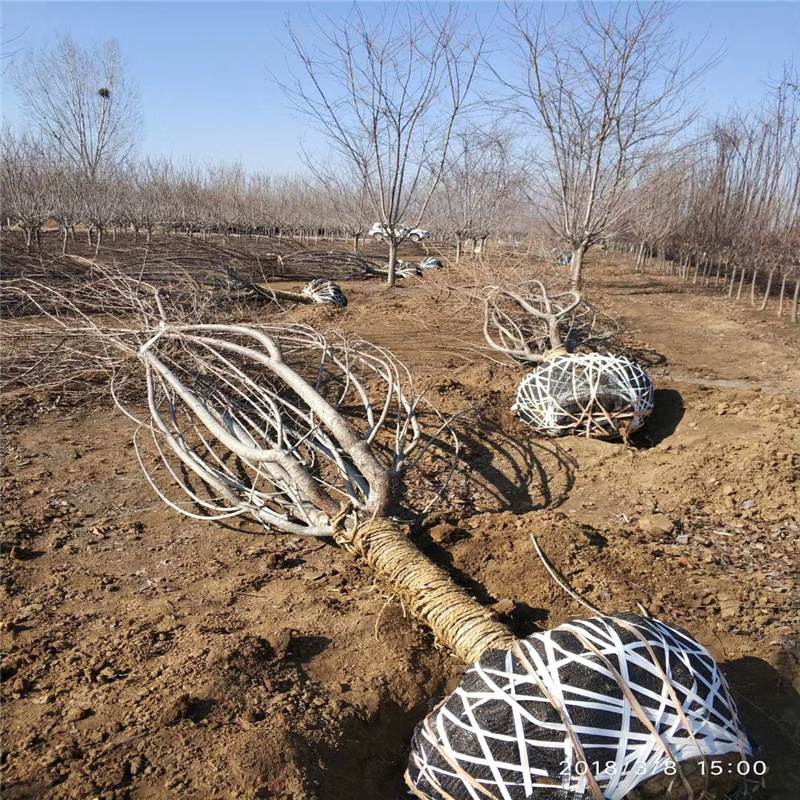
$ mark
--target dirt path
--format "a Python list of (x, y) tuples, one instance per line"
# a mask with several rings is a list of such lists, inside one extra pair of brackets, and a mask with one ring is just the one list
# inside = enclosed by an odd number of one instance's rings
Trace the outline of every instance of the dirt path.
[[(328, 543), (271, 537), (248, 524), (229, 529), (180, 517), (160, 504), (142, 478), (130, 447), (131, 425), (109, 407), (69, 408), (47, 393), (21, 393), (6, 398), (3, 480), (4, 633), (2, 770), (5, 798), (134, 800), (268, 798), (287, 800), (389, 800), (406, 796), (401, 777), (410, 736), (431, 702), (455, 686), (464, 667), (434, 645), (369, 574)], [(764, 800), (798, 800), (796, 765), (800, 759), (800, 654), (798, 650), (798, 542), (800, 538), (800, 382), (797, 329), (723, 300), (638, 277), (609, 259), (593, 265), (592, 297), (626, 321), (630, 335), (665, 357), (654, 369), (658, 409), (635, 447), (576, 439), (549, 440), (536, 437), (509, 412), (522, 370), (490, 363), (470, 345), (479, 342), (475, 318), (427, 278), (388, 293), (375, 282), (348, 284), (351, 305), (342, 315), (302, 308), (297, 319), (337, 324), (395, 349), (445, 412), (473, 408), (459, 423), (465, 458), (445, 505), (410, 533), (419, 546), (494, 609), (521, 635), (557, 624), (582, 610), (551, 583), (529, 540), (532, 533), (577, 590), (607, 611), (631, 609), (640, 601), (654, 613), (690, 629), (719, 659), (735, 690), (747, 728), (771, 768)]]
[(785, 315), (780, 321), (771, 313), (754, 311), (747, 305), (722, 296), (717, 292), (684, 285), (675, 279), (635, 275), (614, 264), (601, 262), (602, 270), (590, 289), (603, 297), (608, 307), (613, 307), (630, 332), (658, 351), (668, 356), (669, 370), (665, 374), (673, 382), (736, 389), (760, 388), (766, 392), (800, 398), (800, 326), (790, 323)]

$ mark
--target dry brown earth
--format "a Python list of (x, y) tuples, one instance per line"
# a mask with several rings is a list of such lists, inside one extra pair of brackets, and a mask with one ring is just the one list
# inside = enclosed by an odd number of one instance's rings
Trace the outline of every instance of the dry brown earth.
[[(3, 778), (5, 798), (197, 799), (386, 800), (405, 796), (401, 776), (411, 732), (432, 701), (454, 687), (464, 666), (439, 649), (369, 573), (327, 542), (272, 537), (247, 524), (233, 530), (179, 517), (161, 505), (142, 478), (130, 446), (131, 424), (111, 407), (73, 408), (45, 392), (19, 391), (6, 396), (3, 480)], [(557, 624), (582, 610), (549, 581), (529, 538), (533, 533), (576, 590), (607, 611), (632, 609), (640, 601), (655, 614), (689, 628), (718, 658), (735, 691), (746, 725), (770, 768), (764, 800), (797, 800), (800, 756), (800, 676), (798, 575), (800, 530), (800, 337), (796, 327), (714, 296), (633, 274), (627, 265), (602, 256), (591, 264), (590, 298), (624, 321), (629, 342), (647, 348), (658, 390), (657, 411), (635, 447), (572, 438), (555, 441), (534, 437), (509, 411), (521, 370), (492, 363), (478, 353), (475, 325), (442, 276), (428, 276), (389, 292), (375, 282), (347, 284), (352, 305), (336, 318), (343, 328), (394, 349), (444, 410), (475, 409), (460, 422), (466, 461), (451, 489), (451, 503), (411, 532), (418, 545), (523, 634)], [(330, 312), (302, 308), (299, 320), (331, 319)]]

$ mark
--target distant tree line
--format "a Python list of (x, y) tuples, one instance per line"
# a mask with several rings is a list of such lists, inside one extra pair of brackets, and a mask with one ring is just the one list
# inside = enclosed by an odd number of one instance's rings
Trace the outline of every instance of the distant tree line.
[(156, 231), (168, 234), (349, 238), (358, 250), (372, 223), (380, 223), (389, 249), (389, 283), (403, 226), (423, 226), (454, 243), (456, 256), (484, 251), (489, 238), (516, 240), (537, 230), (543, 252), (568, 252), (571, 284), (580, 288), (585, 253), (607, 242), (634, 255), (640, 270), (653, 261), (695, 283), (724, 285), (732, 297), (749, 290), (752, 303), (766, 306), (774, 286), (784, 290), (796, 280), (800, 210), (800, 108), (797, 72), (790, 69), (768, 89), (763, 104), (702, 123), (687, 101), (687, 93), (716, 57), (703, 62), (671, 28), (671, 8), (663, 4), (603, 6), (578, 2), (567, 15), (556, 15), (547, 5), (511, 4), (500, 9), (498, 23), (514, 65), (498, 72), (484, 36), (462, 12), (449, 7), (389, 7), (368, 17), (355, 5), (343, 16), (287, 31), (287, 51), (295, 81), (282, 87), (295, 109), (323, 133), (330, 149), (318, 157), (305, 153), (306, 176), (257, 173), (242, 165), (216, 165), (136, 156), (141, 130), (138, 94), (115, 42), (84, 48), (64, 36), (51, 48), (27, 54), (12, 71), (28, 124), (23, 132), (4, 131), (0, 155), (2, 224), (23, 229), (30, 252), (37, 248), (44, 225), (58, 225), (64, 251), (79, 228), (98, 250), (104, 238), (124, 228), (147, 241)]

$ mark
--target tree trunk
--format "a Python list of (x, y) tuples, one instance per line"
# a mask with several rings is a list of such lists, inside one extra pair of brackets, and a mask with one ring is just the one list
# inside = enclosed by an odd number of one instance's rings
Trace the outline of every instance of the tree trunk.
[(93, 244), (92, 237), (92, 230), (91, 226), (87, 226), (87, 242), (90, 246)]
[(738, 268), (735, 264), (732, 269), (731, 275), (731, 279), (727, 295), (729, 298), (733, 296), (733, 289), (735, 284)]
[(780, 289), (778, 309), (777, 310), (777, 314), (778, 318), (782, 317), (783, 308), (784, 302), (784, 294), (787, 281), (789, 276), (789, 272), (785, 272), (782, 277)]
[(751, 282), (750, 293), (750, 305), (754, 307), (755, 305), (755, 289), (757, 277), (759, 273), (758, 268), (755, 268), (753, 274)]
[(456, 236), (456, 263), (458, 263), (460, 259), (462, 252), (462, 241), (460, 236)]
[(415, 616), (432, 630), (436, 639), (466, 663), (472, 663), (489, 649), (509, 649), (516, 639), (507, 627), (496, 620), (490, 610), (481, 605), (463, 589), (457, 586), (446, 572), (431, 562), (392, 520), (377, 519), (363, 524), (352, 533), (342, 532), (333, 537), (339, 545), (363, 558), (381, 579), (396, 591)]
[(636, 273), (644, 273), (644, 249), (645, 245), (644, 241), (641, 241), (638, 248), (637, 252), (636, 265)]
[(742, 267), (741, 270), (739, 283), (736, 297), (737, 301), (741, 300), (741, 297), (743, 289), (743, 285), (746, 273), (745, 267)]
[(33, 232), (31, 227), (29, 225), (26, 229), (26, 253), (29, 254), (31, 253)]
[(761, 305), (759, 309), (761, 311), (765, 311), (767, 306), (771, 291), (775, 270), (774, 266), (770, 271), (768, 276), (768, 280), (763, 300)]
[(146, 230), (146, 243), (149, 244), (151, 240), (151, 230), (149, 226)]
[(75, 237), (75, 229), (74, 225), (69, 227), (70, 237), (72, 242), (75, 242), (76, 238)]
[(795, 288), (793, 297), (793, 301), (791, 319), (794, 324), (798, 323), (798, 302), (800, 299), (800, 276), (797, 277), (795, 284)]
[(700, 261), (696, 259), (692, 282), (693, 285), (696, 285), (698, 276), (698, 273), (700, 265)]
[(94, 254), (95, 257), (97, 257), (100, 249), (102, 239), (102, 235), (103, 229), (99, 227), (97, 229), (97, 239)]
[(397, 245), (395, 241), (390, 241), (389, 246), (389, 253), (387, 285), (392, 288), (395, 284), (395, 276), (397, 256)]
[(359, 248), (359, 243), (361, 235), (360, 233), (356, 233), (353, 237), (354, 245), (353, 243), (353, 248), (354, 252), (358, 252)]
[(580, 291), (582, 287), (583, 275), (582, 276), (583, 260), (585, 252), (585, 247), (580, 247), (572, 251), (571, 274), (571, 287), (573, 291)]
[(68, 237), (69, 229), (65, 226), (63, 230), (62, 244), (61, 253), (66, 255)]

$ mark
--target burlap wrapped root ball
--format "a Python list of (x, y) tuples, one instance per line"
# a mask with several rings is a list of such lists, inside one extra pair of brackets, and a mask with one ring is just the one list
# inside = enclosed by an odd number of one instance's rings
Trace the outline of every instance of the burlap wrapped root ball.
[(508, 651), (489, 650), (466, 673), (461, 685), (416, 728), (405, 779), (415, 796), (427, 800), (507, 800), (573, 798), (616, 800), (626, 797), (678, 798), (722, 798), (739, 780), (737, 770), (712, 778), (703, 757), (734, 764), (753, 755), (751, 745), (743, 733), (725, 681), (710, 653), (687, 632), (657, 620), (628, 614), (577, 620), (520, 641)]
[(314, 279), (307, 284), (303, 289), (301, 294), (315, 304), (327, 304), (336, 307), (345, 307), (349, 304), (344, 292), (338, 284), (330, 280), (324, 279)]
[(524, 377), (517, 391), (516, 403), (512, 406), (521, 420), (543, 433), (560, 436), (571, 434), (602, 438), (614, 438), (631, 433), (642, 427), (654, 406), (654, 387), (650, 375), (634, 361), (624, 356), (595, 353), (575, 353), (555, 356)]

